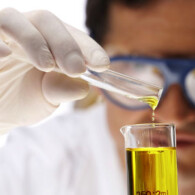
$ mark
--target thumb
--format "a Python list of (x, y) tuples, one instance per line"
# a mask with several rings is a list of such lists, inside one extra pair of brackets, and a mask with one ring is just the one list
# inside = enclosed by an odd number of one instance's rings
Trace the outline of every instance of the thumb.
[(45, 73), (42, 83), (42, 88), (43, 94), (47, 101), (52, 104), (54, 105), (58, 105), (63, 102), (66, 102), (80, 99), (84, 98), (87, 94), (89, 89), (87, 82), (77, 78), (70, 78), (63, 74), (55, 72), (48, 72), (50, 73)]
[(9, 48), (4, 42), (0, 40), (0, 57), (4, 57), (10, 55), (12, 52)]

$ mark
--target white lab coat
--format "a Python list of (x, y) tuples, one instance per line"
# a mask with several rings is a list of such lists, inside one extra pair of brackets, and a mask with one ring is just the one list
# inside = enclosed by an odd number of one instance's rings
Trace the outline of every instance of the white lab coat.
[(12, 131), (8, 139), (6, 146), (0, 150), (0, 195), (124, 195), (126, 190), (125, 177), (121, 167), (114, 143), (109, 133), (105, 117), (105, 108), (101, 104), (86, 111), (78, 111), (71, 114), (61, 115), (42, 124), (34, 128), (22, 128)]

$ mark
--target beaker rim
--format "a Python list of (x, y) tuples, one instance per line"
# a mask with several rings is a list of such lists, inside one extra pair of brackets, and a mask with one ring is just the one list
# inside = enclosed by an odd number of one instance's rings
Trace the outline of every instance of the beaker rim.
[(121, 129), (123, 129), (131, 127), (131, 128), (136, 127), (144, 127), (142, 126), (146, 127), (150, 127), (152, 128), (159, 127), (164, 127), (173, 126), (174, 127), (175, 126), (174, 123), (141, 123), (143, 124), (138, 124), (128, 125), (122, 126)]

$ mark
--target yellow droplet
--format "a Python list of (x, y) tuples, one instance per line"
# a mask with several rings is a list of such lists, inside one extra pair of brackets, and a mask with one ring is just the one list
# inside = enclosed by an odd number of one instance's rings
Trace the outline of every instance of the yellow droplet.
[(139, 97), (138, 100), (142, 102), (146, 103), (153, 109), (151, 110), (155, 110), (157, 106), (159, 101), (157, 97), (153, 96), (147, 96), (143, 97)]
[(152, 122), (156, 121), (155, 120), (155, 113), (153, 109), (152, 116)]

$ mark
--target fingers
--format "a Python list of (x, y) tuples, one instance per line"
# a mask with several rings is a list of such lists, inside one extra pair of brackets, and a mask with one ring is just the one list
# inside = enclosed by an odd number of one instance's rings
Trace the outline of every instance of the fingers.
[(67, 29), (76, 41), (80, 48), (90, 69), (94, 70), (95, 71), (103, 71), (109, 68), (110, 61), (108, 56), (101, 46), (97, 43), (91, 38), (86, 34), (75, 28), (69, 25), (65, 24), (63, 25), (65, 25)]
[(89, 36), (82, 32), (70, 26), (63, 23), (55, 16), (51, 13), (47, 11), (40, 11), (38, 12), (31, 12), (26, 15), (33, 24), (41, 33), (45, 37), (55, 59), (57, 64), (64, 73), (70, 76), (77, 76), (82, 73), (86, 70), (85, 63), (86, 61), (90, 68), (96, 71), (102, 71), (108, 69), (110, 63), (109, 58), (103, 49), (93, 40)]
[(0, 57), (4, 57), (10, 55), (12, 52), (6, 44), (0, 40)]
[(49, 72), (51, 73), (46, 73), (43, 78), (42, 87), (43, 94), (47, 101), (54, 105), (58, 105), (63, 102), (71, 101), (80, 99), (84, 98), (87, 94), (89, 89), (88, 83), (80, 79), (70, 78), (63, 74), (54, 72)]
[(102, 71), (108, 68), (110, 63), (109, 58), (106, 54), (104, 50), (94, 41), (84, 33), (74, 28), (63, 23), (55, 16), (51, 13), (47, 11), (39, 11), (27, 13), (24, 15), (13, 9), (9, 8), (0, 12), (0, 28), (4, 31), (17, 41), (24, 49), (36, 67), (40, 70), (48, 72), (54, 69), (57, 64), (61, 71), (71, 77), (76, 77), (82, 73), (85, 72), (86, 68), (85, 63), (92, 69), (96, 71)]
[(25, 50), (32, 61), (37, 68), (44, 71), (51, 71), (55, 66), (55, 62), (51, 53), (48, 48), (48, 47), (47, 43), (43, 37), (39, 32), (23, 15), (17, 11), (11, 8), (8, 8), (1, 11), (0, 12), (0, 24), (1, 30), (8, 34), (20, 44), (24, 49)]
[(66, 29), (62, 22), (55, 16), (51, 13), (47, 11), (41, 11), (37, 12), (31, 12), (27, 14), (27, 16), (33, 25), (39, 30), (46, 40), (53, 55), (59, 68), (66, 74), (74, 77), (86, 71), (85, 61), (84, 60), (83, 56), (79, 47), (70, 34)]

